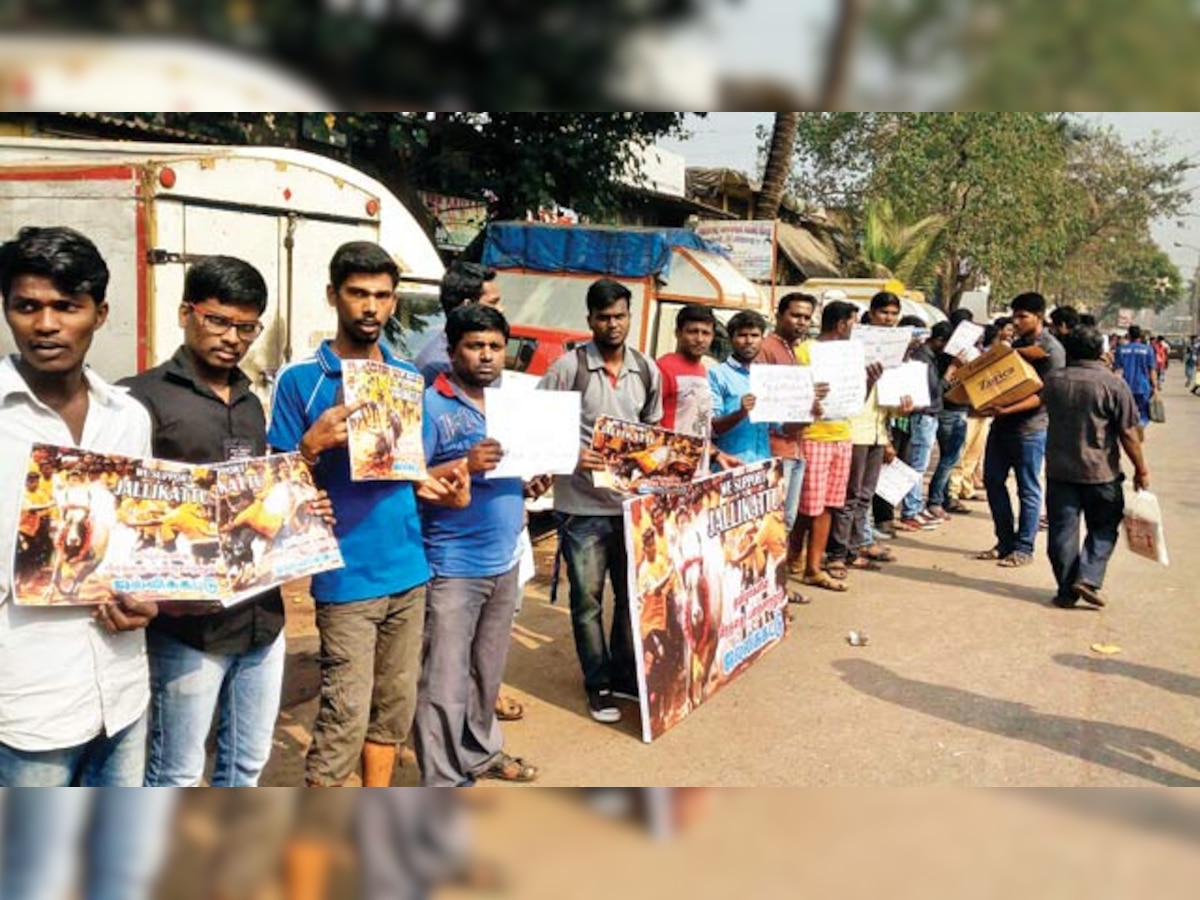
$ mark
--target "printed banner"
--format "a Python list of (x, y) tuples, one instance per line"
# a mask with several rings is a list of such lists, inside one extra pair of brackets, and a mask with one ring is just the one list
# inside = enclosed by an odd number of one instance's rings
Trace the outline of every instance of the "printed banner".
[(86, 605), (108, 601), (114, 591), (141, 601), (215, 601), (231, 605), (284, 582), (343, 565), (331, 528), (307, 509), (316, 492), (308, 466), (294, 453), (205, 466), (95, 454), (77, 449), (34, 444), (28, 466), (14, 561), (14, 598), (22, 605)]
[(421, 481), (426, 477), (422, 437), (423, 379), (419, 374), (410, 373), (382, 363), (365, 360), (343, 360), (344, 403), (351, 405), (361, 402), (368, 403), (347, 421), (352, 481), (405, 480)]
[(731, 261), (751, 281), (772, 282), (775, 251), (775, 222), (767, 220), (761, 221), (737, 221), (703, 220), (697, 224), (696, 233), (705, 239), (721, 247), (728, 254)]
[(594, 425), (592, 448), (605, 458), (606, 470), (593, 472), (594, 486), (629, 494), (648, 493), (673, 490), (691, 482), (705, 457), (707, 439), (672, 431), (659, 427), (599, 416)]
[(630, 610), (639, 683), (643, 740), (649, 742), (662, 735), (749, 667), (785, 635), (787, 529), (784, 522), (782, 462), (771, 460), (730, 470), (697, 481), (679, 491), (630, 499), (624, 506), (625, 541), (629, 562)]

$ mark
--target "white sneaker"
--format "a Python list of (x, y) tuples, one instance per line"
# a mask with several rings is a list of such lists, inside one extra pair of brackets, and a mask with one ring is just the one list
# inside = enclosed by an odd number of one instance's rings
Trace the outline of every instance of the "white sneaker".
[(602, 690), (588, 692), (588, 703), (590, 715), (595, 721), (606, 724), (615, 724), (621, 720), (621, 711), (614, 705), (611, 691), (604, 689)]

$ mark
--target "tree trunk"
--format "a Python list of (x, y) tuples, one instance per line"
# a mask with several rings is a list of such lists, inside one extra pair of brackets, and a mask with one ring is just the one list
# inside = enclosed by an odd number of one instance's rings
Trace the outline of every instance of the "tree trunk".
[(764, 172), (762, 188), (754, 205), (754, 218), (758, 220), (772, 220), (777, 218), (782, 197), (791, 169), (799, 117), (799, 112), (776, 112), (773, 130)]

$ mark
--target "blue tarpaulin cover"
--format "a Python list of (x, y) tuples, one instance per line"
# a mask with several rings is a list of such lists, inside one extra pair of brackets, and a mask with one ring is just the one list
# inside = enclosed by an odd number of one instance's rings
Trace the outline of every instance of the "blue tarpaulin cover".
[(523, 268), (537, 271), (593, 274), (624, 278), (638, 278), (653, 275), (665, 278), (673, 246), (719, 253), (721, 249), (690, 231), (679, 228), (642, 229), (551, 225), (531, 223), (492, 223), (487, 226), (482, 257), (482, 264), (495, 268)]

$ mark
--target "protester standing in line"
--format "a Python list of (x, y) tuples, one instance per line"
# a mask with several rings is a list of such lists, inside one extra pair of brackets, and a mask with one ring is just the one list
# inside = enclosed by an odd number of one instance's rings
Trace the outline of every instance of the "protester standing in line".
[[(476, 303), (503, 311), (502, 298), (496, 281), (497, 273), (494, 269), (472, 262), (459, 260), (451, 263), (445, 271), (439, 287), (439, 300), (444, 314), (448, 317), (452, 311), (464, 305)], [(419, 369), (427, 386), (431, 385), (438, 375), (451, 369), (444, 327), (440, 332), (430, 339), (417, 355), (413, 363)]]
[[(799, 423), (781, 423), (770, 427), (770, 455), (782, 460), (785, 489), (785, 524), (789, 532), (789, 546), (786, 567), (792, 574), (802, 574), (804, 570), (802, 555), (803, 534), (797, 527), (800, 497), (806, 464), (800, 442), (805, 427)], [(763, 338), (755, 363), (774, 365), (798, 365), (797, 350), (806, 339), (817, 307), (817, 298), (805, 293), (791, 292), (782, 297), (777, 305), (775, 329)]]
[[(977, 554), (978, 559), (996, 561), (998, 565), (1009, 568), (1025, 566), (1032, 562), (1042, 503), (1041, 472), (1045, 455), (1048, 418), (1039, 392), (1013, 404), (987, 407), (979, 411), (994, 416), (985, 455), (985, 482), (996, 539), (995, 547)], [(1013, 323), (1017, 336), (1013, 347), (1030, 363), (1044, 383), (1049, 373), (1066, 365), (1063, 347), (1044, 325), (1046, 302), (1041, 294), (1030, 292), (1016, 296), (1011, 303)], [(1019, 516), (1015, 521), (1007, 484), (1009, 472), (1015, 473), (1019, 499)]]
[(451, 311), (445, 328), (452, 369), (439, 375), (425, 394), (423, 437), (427, 464), (434, 467), (464, 459), (471, 476), (471, 504), (461, 509), (421, 504), (422, 531), (432, 576), (427, 588), (422, 661), (414, 728), (415, 744), (424, 786), (463, 786), (485, 777), (525, 783), (537, 779), (537, 768), (505, 753), (495, 707), (501, 686), (520, 585), (515, 551), (524, 523), (524, 487), (520, 478), (486, 478), (500, 462), (504, 448), (487, 435), (485, 389), (501, 379), (509, 327), (502, 314), (488, 306), (473, 303)]
[(1156, 359), (1154, 353), (1147, 344), (1145, 336), (1139, 326), (1134, 325), (1129, 327), (1126, 342), (1120, 344), (1114, 351), (1113, 369), (1119, 369), (1134, 398), (1139, 414), (1139, 436), (1144, 440), (1146, 427), (1150, 422), (1150, 403), (1158, 391), (1156, 380)]
[[(967, 439), (969, 404), (956, 404), (943, 395), (942, 409), (937, 415), (938, 422), (936, 439), (940, 456), (930, 481), (926, 510), (927, 516), (944, 521), (951, 514), (967, 514), (971, 512), (951, 489), (952, 474), (961, 461)], [(937, 370), (944, 386), (949, 380), (951, 367), (956, 367), (966, 361), (964, 357), (952, 358), (941, 352), (937, 360)], [(963, 321), (974, 322), (971, 310), (960, 308), (951, 314), (949, 322), (953, 330)]]
[[(1081, 326), (1063, 338), (1068, 366), (1048, 373), (1042, 397), (1049, 420), (1046, 451), (1047, 505), (1049, 522), (1048, 551), (1058, 588), (1053, 601), (1056, 606), (1070, 608), (1080, 599), (1100, 608), (1106, 604), (1101, 592), (1107, 564), (1115, 548), (1124, 511), (1123, 476), (1120, 465), (1120, 452), (1123, 448), (1134, 467), (1134, 488), (1148, 490), (1150, 478), (1137, 432), (1139, 414), (1128, 386), (1102, 363), (1103, 337), (1095, 327)], [(1080, 518), (1086, 522), (1087, 533), (1080, 551)]]
[(336, 338), (323, 342), (313, 357), (284, 367), (277, 382), (267, 440), (277, 451), (298, 452), (313, 467), (318, 486), (328, 491), (339, 521), (335, 530), (345, 567), (313, 576), (311, 588), (320, 638), (321, 698), (306, 763), (306, 783), (311, 786), (343, 785), (361, 756), (363, 786), (385, 787), (390, 784), (399, 746), (407, 739), (415, 707), (424, 614), (423, 586), (429, 577), (415, 498), (464, 506), (470, 494), (464, 465), (435, 471), (416, 490), (411, 482), (351, 481), (347, 421), (361, 407), (344, 404), (342, 360), (369, 359), (415, 375), (414, 366), (393, 356), (378, 339), (394, 308), (399, 271), (393, 259), (377, 244), (352, 241), (339, 247), (331, 260), (327, 298), (338, 317)]
[(93, 337), (107, 320), (109, 269), (92, 240), (66, 227), (28, 228), (0, 248), (0, 298), (17, 353), (0, 361), (0, 519), (8, 525), (0, 533), (0, 653), (0, 786), (141, 786), (144, 776), (149, 678), (143, 630), (157, 614), (157, 607), (116, 593), (98, 607), (48, 608), (15, 605), (9, 571), (32, 443), (42, 443), (141, 458), (152, 454), (150, 416), (125, 391), (109, 385), (85, 362)]
[[(806, 461), (796, 526), (798, 547), (806, 541), (803, 584), (837, 592), (848, 590), (843, 580), (830, 576), (823, 568), (832, 523), (833, 511), (845, 505), (852, 455), (850, 420), (823, 420), (820, 399), (814, 402), (814, 422), (803, 430), (802, 455)], [(858, 309), (846, 301), (832, 301), (822, 309), (819, 342), (849, 341)], [(811, 365), (811, 343), (798, 347), (797, 357), (800, 365)], [(876, 364), (868, 369), (868, 388), (872, 387), (881, 369)]]
[(764, 318), (754, 311), (742, 311), (732, 317), (727, 326), (732, 347), (730, 357), (709, 371), (709, 383), (714, 403), (712, 429), (714, 445), (724, 454), (744, 463), (758, 462), (771, 458), (769, 424), (750, 422), (749, 417), (756, 404), (756, 398), (750, 391), (749, 366), (757, 360), (767, 326)]
[[(891, 410), (878, 404), (875, 384), (871, 384), (862, 412), (850, 419), (852, 454), (845, 506), (833, 510), (826, 571), (835, 578), (845, 578), (847, 567), (868, 570), (878, 570), (878, 562), (893, 562), (896, 558), (891, 551), (872, 542), (870, 524), (871, 506), (882, 467), (896, 458), (896, 453), (891, 443), (888, 426)], [(899, 296), (882, 290), (872, 297), (864, 324), (879, 328), (894, 328), (900, 316), (901, 306)], [(900, 411), (906, 415), (911, 409), (911, 402)]]
[[(912, 353), (910, 360), (926, 364), (930, 401), (930, 405), (922, 409), (913, 410), (909, 417), (909, 440), (906, 463), (923, 478), (929, 466), (936, 440), (938, 427), (938, 415), (942, 408), (945, 382), (938, 368), (938, 361), (955, 328), (948, 322), (939, 322), (933, 326), (925, 343)], [(935, 529), (941, 525), (941, 519), (927, 513), (923, 481), (919, 481), (901, 502), (899, 529), (910, 532)], [(953, 369), (948, 369), (945, 374), (948, 378), (953, 375)]]
[[(574, 474), (554, 478), (554, 506), (560, 520), (560, 538), (570, 586), (572, 624), (577, 654), (581, 665), (589, 712), (595, 721), (610, 724), (620, 721), (621, 713), (613, 698), (636, 699), (638, 695), (631, 624), (628, 612), (628, 561), (625, 547), (622, 493), (595, 487), (591, 473), (605, 468), (603, 456), (591, 449), (594, 423), (602, 415), (656, 426), (662, 420), (662, 379), (655, 363), (626, 343), (630, 325), (631, 292), (612, 279), (599, 279), (588, 288), (586, 299), (592, 341), (557, 360), (539, 383), (541, 389), (579, 391), (581, 395), (581, 449), (579, 466)], [(606, 577), (611, 581), (615, 602), (611, 631), (606, 640), (602, 607)]]
[[(284, 612), (281, 590), (275, 588), (228, 609), (197, 604), (162, 604), (162, 615), (151, 624), (147, 634), (152, 691), (146, 787), (199, 785), (204, 776), (207, 740), (215, 713), (218, 717), (215, 764), (209, 781), (213, 787), (255, 787), (271, 752), (274, 727), (279, 710), (285, 659)], [(267, 286), (261, 274), (245, 260), (215, 255), (196, 262), (187, 270), (179, 318), (185, 341), (167, 362), (121, 382), (152, 415), (154, 457), (188, 463), (214, 463), (266, 455), (266, 427), (264, 410), (239, 363), (264, 328), (260, 320), (267, 304)]]

